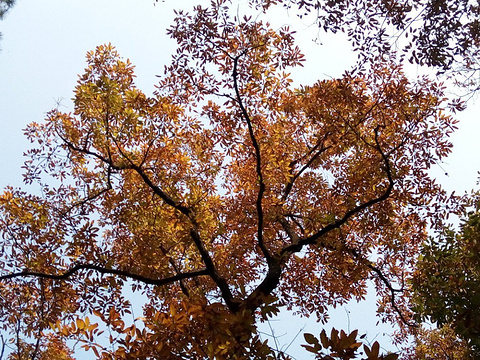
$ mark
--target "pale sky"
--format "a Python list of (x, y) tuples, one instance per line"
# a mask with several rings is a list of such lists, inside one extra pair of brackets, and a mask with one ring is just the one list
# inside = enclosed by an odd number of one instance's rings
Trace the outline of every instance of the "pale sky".
[[(137, 86), (147, 93), (151, 93), (157, 81), (155, 75), (161, 75), (175, 48), (175, 43), (165, 35), (166, 28), (172, 23), (174, 7), (188, 9), (202, 0), (165, 1), (154, 4), (154, 0), (17, 0), (17, 4), (0, 24), (0, 31), (3, 35), (0, 45), (0, 161), (0, 186), (21, 186), (22, 176), (23, 153), (29, 145), (22, 131), (30, 121), (41, 122), (47, 112), (59, 103), (63, 112), (72, 110), (71, 98), (78, 74), (83, 72), (86, 52), (103, 43), (112, 43), (124, 58), (129, 58), (136, 66)], [(455, 190), (460, 193), (476, 187), (477, 173), (480, 169), (480, 118), (480, 104), (471, 102), (467, 110), (457, 116), (460, 121), (458, 130), (452, 138), (455, 145), (454, 152), (441, 167), (433, 169), (439, 180), (450, 191)], [(310, 83), (319, 78), (340, 76), (355, 60), (343, 38), (339, 36), (322, 38), (323, 46), (314, 43), (313, 39), (317, 34), (314, 26), (309, 27), (308, 20), (298, 21), (292, 13), (289, 17), (282, 11), (270, 19), (277, 26), (288, 23), (295, 27), (307, 60), (304, 68), (294, 74), (296, 83)], [(353, 330), (360, 327), (360, 333), (369, 332), (369, 340), (389, 328), (376, 328), (375, 308), (373, 300), (363, 307), (350, 306), (336, 310), (334, 327)], [(284, 314), (274, 323), (277, 335), (287, 334), (279, 339), (281, 345), (287, 344), (305, 324), (305, 331), (317, 334), (321, 331), (322, 325)], [(307, 358), (307, 353), (298, 349), (298, 343), (305, 343), (300, 335), (290, 352), (303, 359)], [(78, 359), (91, 358), (91, 354), (82, 356), (80, 351)], [(412, 68), (410, 72), (414, 75), (416, 70)], [(346, 309), (350, 311), (348, 319)], [(388, 337), (383, 342), (389, 343)]]

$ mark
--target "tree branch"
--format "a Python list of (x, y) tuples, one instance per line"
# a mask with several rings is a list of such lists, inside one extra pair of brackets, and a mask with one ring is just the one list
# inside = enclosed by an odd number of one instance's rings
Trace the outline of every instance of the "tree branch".
[[(84, 149), (79, 148), (62, 138), (62, 139), (70, 149), (94, 156), (110, 166), (116, 170), (125, 170), (129, 169), (135, 171), (149, 188), (167, 204), (176, 209), (190, 220), (193, 226), (190, 232), (190, 234), (195, 244), (207, 269), (201, 271), (201, 275), (209, 275), (218, 287), (228, 307), (234, 312), (238, 310), (238, 305), (235, 301), (226, 281), (218, 272), (209, 253), (201, 240), (198, 229), (198, 224), (192, 213), (191, 209), (177, 202), (165, 193), (161, 188), (154, 184), (150, 178), (142, 168), (130, 160), (122, 151), (117, 143), (117, 147), (121, 154), (130, 164), (119, 166), (113, 163), (113, 160), (108, 159), (97, 153)], [(155, 285), (161, 285), (164, 281), (171, 282), (184, 279), (184, 274), (180, 274), (164, 280), (142, 279), (133, 277), (129, 274), (118, 273), (120, 270), (110, 270), (117, 272), (118, 275), (130, 276), (130, 277), (146, 283), (151, 283)], [(94, 269), (101, 272), (106, 270)]]
[(272, 259), (272, 257), (264, 243), (263, 235), (264, 221), (264, 217), (262, 203), (263, 196), (266, 189), (261, 168), (261, 153), (259, 144), (254, 133), (251, 119), (243, 103), (238, 84), (238, 62), (240, 58), (246, 54), (247, 50), (245, 50), (233, 59), (234, 63), (233, 71), (232, 75), (236, 97), (243, 117), (247, 125), (250, 139), (254, 148), (256, 161), (256, 170), (259, 186), (256, 203), (256, 207), (258, 220), (257, 235), (257, 242), (268, 264)]
[(76, 146), (59, 135), (62, 140), (69, 149), (88, 155), (92, 156), (98, 159), (108, 165), (114, 170), (134, 170), (153, 191), (157, 195), (167, 204), (173, 207), (189, 217), (190, 217), (191, 211), (190, 209), (180, 204), (175, 201), (162, 190), (158, 186), (154, 185), (150, 178), (148, 176), (143, 170), (142, 168), (130, 161), (129, 160), (130, 165), (119, 165), (114, 163), (112, 159), (106, 158), (100, 154), (89, 150), (80, 148)]
[[(62, 217), (66, 216), (66, 214), (76, 207), (80, 207), (91, 201), (92, 201), (103, 195), (105, 193), (113, 189), (111, 182), (111, 169), (110, 166), (107, 170), (107, 186), (93, 194), (89, 195), (81, 200), (74, 203), (67, 208), (68, 209), (60, 212), (60, 213)], [(88, 193), (88, 189), (87, 187), (87, 191)]]
[(191, 229), (190, 234), (199, 252), (206, 267), (207, 276), (208, 274), (219, 288), (222, 297), (225, 301), (229, 309), (233, 312), (237, 312), (239, 308), (239, 303), (235, 300), (225, 279), (219, 275), (211, 257), (200, 238), (199, 234), (197, 230)]
[(271, 255), (264, 242), (263, 234), (264, 226), (264, 216), (262, 202), (266, 188), (261, 167), (261, 154), (260, 147), (254, 132), (251, 119), (243, 103), (238, 83), (238, 63), (241, 57), (245, 55), (248, 50), (245, 50), (233, 59), (234, 65), (232, 75), (233, 79), (233, 83), (237, 101), (244, 119), (247, 124), (249, 135), (251, 141), (255, 152), (256, 165), (256, 169), (259, 185), (256, 203), (256, 207), (258, 220), (257, 233), (257, 241), (258, 245), (261, 250), (264, 257), (267, 261), (268, 269), (267, 275), (254, 291), (248, 296), (245, 302), (248, 309), (253, 310), (257, 308), (261, 303), (261, 299), (262, 295), (269, 295), (278, 285), (281, 274), (281, 268), (279, 260), (275, 257)]
[[(160, 245), (160, 249), (165, 257), (167, 257), (169, 262), (177, 275), (181, 273), (180, 269), (178, 267), (173, 259), (167, 255), (167, 252), (163, 246), (164, 245)], [(188, 289), (185, 283), (182, 278), (180, 281), (180, 285), (181, 289), (185, 296), (190, 297)]]
[[(285, 262), (292, 253), (300, 251), (306, 245), (318, 243), (318, 241), (322, 236), (335, 229), (339, 228), (349, 220), (349, 219), (363, 210), (387, 199), (393, 190), (394, 185), (394, 181), (392, 176), (390, 163), (388, 157), (391, 152), (388, 155), (384, 153), (379, 144), (378, 136), (379, 126), (374, 130), (375, 138), (375, 147), (379, 152), (383, 160), (386, 174), (389, 185), (385, 191), (381, 195), (354, 208), (346, 212), (342, 218), (327, 226), (312, 236), (302, 239), (295, 233), (286, 219), (282, 218), (278, 220), (293, 243), (285, 248), (280, 252)], [(404, 315), (395, 302), (395, 294), (404, 291), (401, 289), (395, 289), (387, 278), (380, 269), (375, 266), (372, 262), (364, 258), (354, 249), (349, 248), (343, 243), (341, 251), (345, 251), (353, 257), (358, 260), (375, 273), (377, 277), (381, 280), (388, 289), (390, 293), (390, 302), (393, 308), (399, 316), (403, 323), (411, 327), (416, 327), (417, 325), (407, 320)], [(321, 243), (321, 246), (331, 251), (339, 251), (337, 248)]]
[(16, 278), (29, 277), (57, 280), (67, 280), (76, 273), (82, 270), (92, 270), (104, 274), (121, 276), (135, 280), (146, 284), (158, 286), (166, 285), (180, 280), (202, 276), (209, 275), (208, 269), (203, 269), (189, 272), (176, 274), (176, 275), (161, 279), (154, 279), (150, 278), (123, 270), (106, 268), (102, 266), (93, 264), (77, 264), (61, 274), (51, 274), (27, 270), (0, 276), (0, 280), (7, 280)]
[(374, 130), (376, 147), (382, 157), (388, 182), (388, 186), (382, 194), (377, 197), (363, 203), (349, 210), (339, 219), (334, 222), (329, 224), (317, 232), (310, 236), (302, 239), (299, 239), (298, 242), (292, 244), (282, 249), (280, 253), (281, 257), (289, 257), (292, 253), (299, 252), (305, 246), (315, 244), (323, 236), (331, 231), (339, 228), (351, 218), (366, 209), (389, 198), (393, 190), (394, 185), (394, 181), (392, 176), (390, 163), (388, 158), (379, 145), (378, 134), (379, 126)]
[[(284, 193), (282, 197), (282, 201), (286, 200), (293, 187), (295, 181), (300, 177), (303, 172), (309, 168), (316, 159), (323, 153), (328, 150), (331, 146), (324, 147), (324, 141), (328, 134), (327, 134), (321, 143), (320, 140), (309, 152), (306, 156), (310, 155), (317, 151), (309, 160), (290, 180), (284, 187)], [(296, 163), (297, 161), (293, 161), (290, 165), (292, 168)]]
[[(418, 325), (407, 320), (402, 312), (397, 305), (395, 299), (395, 294), (404, 291), (401, 289), (395, 289), (390, 282), (382, 272), (380, 269), (374, 266), (372, 262), (365, 259), (366, 263), (365, 265), (377, 275), (379, 279), (383, 282), (390, 292), (390, 301), (391, 305), (395, 311), (399, 316), (402, 322), (406, 325), (410, 327), (418, 327)], [(355, 256), (355, 250), (352, 254)]]

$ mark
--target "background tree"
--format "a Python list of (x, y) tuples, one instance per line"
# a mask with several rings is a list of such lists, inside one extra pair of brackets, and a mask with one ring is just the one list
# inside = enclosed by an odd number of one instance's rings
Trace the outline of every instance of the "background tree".
[[(0, 20), (2, 20), (9, 9), (14, 5), (15, 1), (16, 0), (0, 0)], [(1, 38), (1, 32), (0, 34), (0, 40)]]
[(447, 228), (435, 238), (431, 238), (429, 242), (424, 245), (413, 285), (415, 310), (421, 320), (427, 319), (441, 326), (450, 325), (457, 335), (464, 339), (468, 344), (474, 357), (478, 358), (480, 354), (480, 318), (477, 310), (480, 305), (480, 260), (478, 255), (480, 250), (480, 214), (477, 210), (469, 213), (467, 218), (463, 222), (458, 232)]
[(14, 5), (15, 1), (16, 0), (0, 0), (0, 20), (3, 19), (4, 16), (9, 9)]
[(436, 359), (441, 360), (465, 360), (476, 359), (475, 355), (471, 351), (466, 341), (460, 338), (455, 332), (450, 324), (445, 324), (445, 325), (437, 328), (433, 327), (427, 328), (420, 328), (415, 331), (415, 338), (410, 349), (407, 350), (404, 355), (403, 359), (420, 360)]
[[(32, 195), (20, 189), (7, 188), (0, 199), (2, 238), (0, 317), (12, 337), (17, 357), (35, 357), (70, 339), (82, 340), (85, 348), (104, 358), (265, 358), (273, 352), (257, 335), (255, 323), (275, 314), (282, 305), (325, 320), (327, 306), (365, 297), (367, 281), (372, 279), (381, 298), (380, 311), (388, 320), (411, 323), (407, 300), (400, 296), (406, 286), (425, 233), (427, 216), (440, 216), (440, 211), (430, 205), (445, 195), (426, 171), (450, 152), (449, 136), (456, 122), (444, 114), (442, 88), (424, 78), (410, 84), (399, 67), (385, 61), (366, 73), (294, 88), (285, 69), (301, 64), (303, 57), (288, 29), (272, 30), (266, 25), (248, 18), (231, 20), (227, 7), (213, 5), (208, 9), (197, 7), (191, 15), (181, 11), (169, 33), (178, 43), (178, 50), (152, 98), (134, 86), (133, 66), (119, 57), (112, 45), (101, 46), (87, 55), (87, 66), (75, 90), (73, 114), (52, 110), (43, 123), (32, 123), (25, 131), (35, 147), (26, 153), (25, 182), (39, 182), (42, 196)], [(126, 288), (144, 297), (143, 317), (134, 317)]]

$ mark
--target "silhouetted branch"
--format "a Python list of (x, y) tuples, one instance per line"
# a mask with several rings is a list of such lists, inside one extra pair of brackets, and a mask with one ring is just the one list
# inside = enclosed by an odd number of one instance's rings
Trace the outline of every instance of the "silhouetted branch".
[(378, 132), (379, 128), (378, 127), (374, 130), (375, 136), (376, 147), (382, 158), (384, 163), (384, 167), (388, 182), (388, 186), (382, 194), (377, 197), (363, 203), (349, 210), (339, 219), (327, 225), (317, 232), (305, 238), (301, 239), (297, 242), (287, 246), (280, 253), (282, 257), (289, 256), (293, 253), (301, 251), (302, 248), (307, 245), (313, 245), (323, 236), (331, 231), (339, 228), (347, 222), (351, 218), (366, 209), (389, 198), (393, 190), (394, 182), (392, 175), (390, 163), (388, 158), (381, 148), (378, 141)]
[(195, 277), (209, 275), (209, 272), (205, 269), (198, 270), (189, 272), (176, 274), (176, 275), (161, 279), (154, 279), (150, 278), (124, 270), (114, 269), (110, 269), (99, 265), (91, 264), (77, 264), (61, 274), (52, 274), (27, 270), (0, 276), (0, 280), (4, 280), (27, 277), (32, 277), (56, 280), (67, 280), (76, 273), (82, 270), (92, 270), (102, 274), (122, 276), (131, 279), (147, 284), (158, 286), (166, 285), (184, 279), (193, 278)]
[(240, 108), (243, 117), (247, 124), (250, 139), (252, 143), (255, 153), (256, 165), (256, 169), (259, 185), (256, 203), (256, 207), (258, 220), (257, 233), (257, 238), (258, 244), (267, 262), (270, 262), (271, 256), (263, 241), (264, 216), (263, 212), (262, 201), (264, 193), (266, 189), (261, 168), (261, 153), (259, 144), (254, 133), (252, 122), (250, 117), (243, 103), (238, 84), (238, 62), (240, 58), (246, 54), (247, 50), (245, 50), (233, 59), (234, 63), (232, 75), (233, 79), (233, 84), (236, 96), (237, 102)]

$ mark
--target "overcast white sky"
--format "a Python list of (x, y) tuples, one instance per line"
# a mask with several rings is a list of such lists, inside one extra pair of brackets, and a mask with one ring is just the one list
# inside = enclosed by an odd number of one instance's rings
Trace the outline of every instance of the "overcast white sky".
[[(202, 1), (188, 0), (159, 2), (154, 7), (154, 0), (17, 0), (17, 4), (0, 24), (0, 31), (4, 34), (0, 44), (0, 188), (8, 185), (21, 186), (21, 167), (24, 161), (22, 154), (29, 146), (22, 131), (29, 122), (41, 122), (47, 112), (59, 102), (65, 111), (72, 110), (70, 99), (79, 74), (85, 68), (85, 53), (101, 44), (111, 42), (125, 58), (129, 58), (136, 65), (137, 85), (144, 91), (151, 94), (157, 81), (155, 75), (161, 74), (175, 48), (175, 43), (164, 35), (173, 18), (173, 8), (181, 6), (184, 10)], [(468, 110), (458, 115), (460, 129), (452, 138), (455, 145), (454, 152), (441, 167), (434, 168), (439, 180), (450, 190), (464, 191), (475, 188), (480, 164), (480, 118), (480, 104), (470, 103)], [(280, 25), (286, 22), (296, 27), (300, 44), (307, 56), (305, 67), (295, 74), (297, 83), (310, 83), (319, 78), (340, 76), (355, 60), (342, 36), (322, 38), (324, 45), (320, 46), (311, 41), (317, 34), (314, 27), (308, 27), (307, 21), (299, 22), (293, 15), (287, 16), (282, 12), (269, 19)], [(351, 311), (349, 320), (344, 308), (335, 312), (335, 327), (349, 329), (360, 328), (360, 332), (369, 332), (371, 339), (382, 330), (375, 329), (374, 307), (371, 301), (368, 306), (359, 308), (352, 306), (346, 308)], [(281, 344), (288, 344), (302, 326), (306, 324), (305, 331), (319, 334), (321, 325), (291, 317), (276, 321), (277, 335), (289, 332), (279, 340)]]

